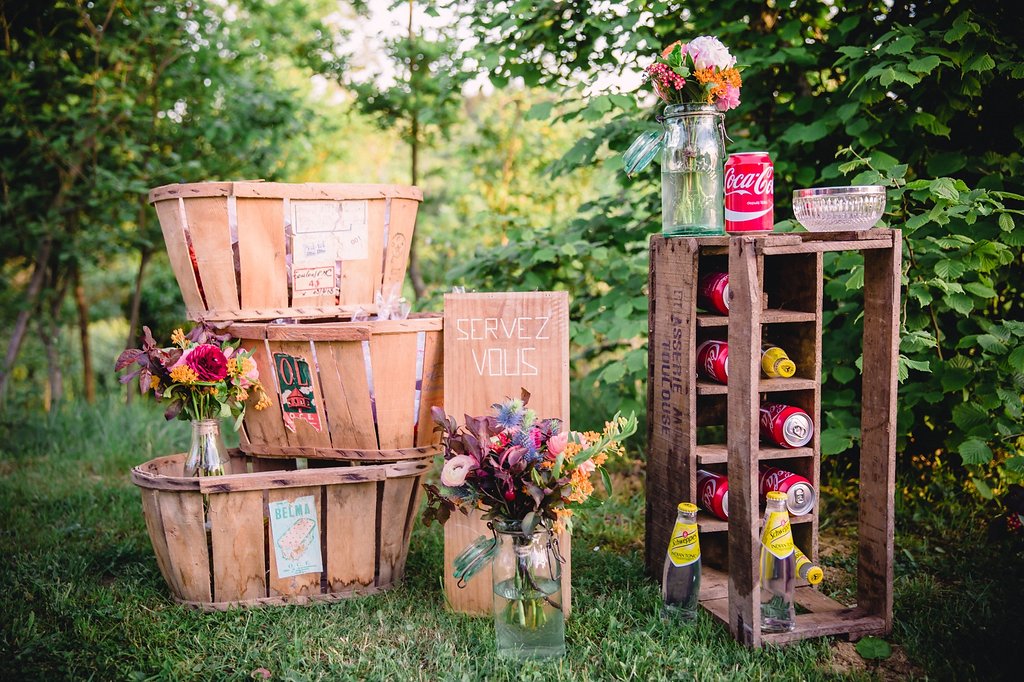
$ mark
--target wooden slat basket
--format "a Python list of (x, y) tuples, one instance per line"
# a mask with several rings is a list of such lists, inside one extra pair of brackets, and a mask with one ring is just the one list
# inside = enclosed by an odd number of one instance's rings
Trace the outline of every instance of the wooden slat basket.
[[(294, 604), (372, 594), (395, 586), (403, 578), (411, 531), (419, 502), (422, 476), (430, 464), (429, 459), (387, 464), (337, 466), (297, 469), (295, 460), (250, 458), (233, 449), (229, 474), (216, 477), (182, 478), (183, 454), (154, 459), (132, 469), (131, 479), (141, 489), (145, 519), (160, 571), (177, 602), (205, 610), (224, 610), (231, 607)], [(311, 541), (320, 543), (323, 570), (286, 577), (279, 576), (268, 506), (279, 501), (291, 502), (307, 496), (312, 496), (318, 537)]]
[(170, 260), (191, 320), (219, 321), (351, 316), (358, 309), (377, 312), (376, 297), (399, 291), (405, 276), (418, 207), (424, 196), (418, 187), (394, 185), (246, 182), (213, 182), (166, 185), (152, 190), (148, 198), (157, 211)]
[(443, 319), (437, 314), (416, 314), (408, 319), (360, 322), (262, 324), (234, 323), (225, 330), (242, 341), (242, 347), (251, 350), (272, 404), (264, 410), (247, 409), (241, 432), (241, 450), (253, 455), (365, 461), (396, 461), (421, 458), (435, 451), (440, 438), (431, 420), (430, 407), (443, 405)]

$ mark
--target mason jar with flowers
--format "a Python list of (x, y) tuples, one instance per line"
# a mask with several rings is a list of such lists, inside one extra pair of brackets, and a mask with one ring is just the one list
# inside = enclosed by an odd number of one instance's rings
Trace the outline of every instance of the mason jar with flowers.
[(668, 46), (644, 72), (656, 95), (666, 104), (659, 118), (663, 125), (663, 131), (651, 131), (640, 136), (626, 152), (624, 161), (627, 174), (631, 175), (645, 168), (660, 149), (662, 186), (662, 233), (667, 236), (711, 236), (724, 234), (724, 182), (725, 144), (724, 112), (739, 106), (742, 81), (735, 59), (717, 37), (700, 36), (686, 43), (678, 41)]
[(220, 430), (221, 419), (231, 417), (235, 431), (240, 427), (248, 401), (255, 399), (254, 409), (261, 410), (270, 405), (270, 401), (260, 381), (258, 369), (251, 353), (239, 348), (239, 342), (205, 324), (199, 324), (186, 335), (182, 329), (176, 329), (171, 336), (172, 346), (160, 347), (148, 327), (144, 327), (143, 348), (125, 350), (119, 357), (115, 366), (116, 372), (137, 364), (135, 370), (120, 377), (121, 384), (138, 377), (142, 394), (152, 391), (157, 400), (169, 402), (164, 418), (188, 420), (192, 426), (192, 442), (185, 460), (183, 475), (190, 476), (223, 475), (229, 458)]
[(489, 562), (492, 570), (495, 632), (499, 656), (519, 659), (560, 657), (565, 653), (564, 624), (560, 576), (562, 560), (555, 537), (561, 530), (571, 530), (574, 508), (589, 500), (595, 489), (592, 479), (599, 472), (610, 491), (610, 479), (603, 466), (609, 457), (623, 453), (622, 441), (636, 431), (636, 416), (627, 418), (617, 415), (605, 425), (603, 433), (564, 431), (559, 419), (540, 419), (527, 405), (530, 394), (524, 390), (521, 397), (493, 405), (493, 415), (467, 418), (462, 427), (436, 407), (432, 415), (442, 434), (444, 461), (439, 485), (425, 485), (428, 499), (424, 520), (445, 523), (453, 511), (483, 510), (494, 537), (481, 537), (454, 560), (456, 578), (463, 584)]

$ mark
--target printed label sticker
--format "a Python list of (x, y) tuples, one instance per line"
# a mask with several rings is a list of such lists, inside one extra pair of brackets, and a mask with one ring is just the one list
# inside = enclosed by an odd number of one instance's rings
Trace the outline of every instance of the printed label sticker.
[(278, 577), (282, 578), (323, 571), (323, 565), (314, 497), (310, 495), (287, 501), (269, 502), (268, 507)]
[(293, 201), (291, 202), (293, 239), (292, 247), (293, 263), (305, 265), (331, 263), (338, 261), (364, 260), (368, 258), (368, 204), (367, 200), (349, 201)]
[(335, 269), (333, 264), (327, 266), (315, 267), (293, 268), (293, 297), (308, 296), (334, 296), (340, 291), (335, 282)]
[(687, 524), (676, 522), (669, 544), (668, 555), (673, 565), (679, 567), (694, 563), (700, 558), (700, 554), (697, 524)]
[(300, 421), (308, 423), (315, 431), (322, 432), (322, 425), (316, 404), (309, 365), (305, 359), (282, 353), (274, 353), (274, 361), (285, 426), (292, 432), (296, 431), (295, 422)]

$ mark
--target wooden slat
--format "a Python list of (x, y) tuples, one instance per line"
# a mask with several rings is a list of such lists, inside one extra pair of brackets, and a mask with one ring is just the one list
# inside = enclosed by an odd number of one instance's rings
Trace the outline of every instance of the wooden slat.
[(375, 304), (355, 305), (300, 306), (287, 308), (262, 308), (214, 310), (201, 310), (195, 313), (189, 310), (189, 319), (217, 322), (242, 322), (256, 319), (261, 320), (271, 320), (279, 318), (312, 319), (324, 319), (349, 318), (356, 312), (371, 314), (377, 314), (377, 308)]
[(435, 426), (431, 416), (431, 408), (435, 406), (444, 408), (444, 369), (443, 334), (439, 331), (425, 332), (419, 408), (417, 417), (416, 434), (416, 445), (421, 446), (440, 442), (441, 433), (434, 430)]
[(771, 245), (766, 245), (763, 250), (763, 254), (767, 256), (797, 253), (825, 252), (863, 250), (886, 249), (892, 248), (892, 238), (876, 238), (872, 239), (841, 241), (827, 241), (805, 242), (801, 244), (792, 246), (786, 245), (777, 246)]
[(243, 340), (241, 347), (254, 352), (252, 357), (256, 364), (260, 379), (271, 404), (262, 410), (255, 410), (255, 402), (260, 398), (256, 395), (251, 395), (243, 421), (246, 438), (250, 445), (259, 444), (264, 446), (281, 447), (287, 445), (278, 383), (273, 366), (273, 361), (266, 343), (262, 341)]
[(417, 416), (415, 402), (416, 390), (417, 334), (375, 335), (370, 341), (371, 364), (373, 371), (373, 390), (375, 398), (376, 422), (380, 446), (383, 449), (395, 448), (414, 441), (413, 432)]
[(237, 199), (236, 208), (240, 277), (241, 283), (241, 308), (288, 308), (287, 272), (283, 201), (247, 199)]
[(414, 200), (393, 198), (390, 203), (390, 215), (388, 231), (388, 239), (385, 249), (382, 278), (382, 292), (389, 292), (396, 286), (400, 290), (405, 279), (408, 263), (410, 249), (414, 235), (417, 214), (419, 207), (419, 202)]
[(293, 488), (317, 485), (331, 485), (382, 480), (386, 477), (386, 472), (383, 468), (371, 467), (333, 467), (335, 468), (299, 469), (292, 471), (270, 471), (255, 473), (202, 478), (199, 483), (200, 489), (205, 493), (231, 492), (252, 490)]
[(330, 424), (331, 447), (372, 450), (380, 447), (374, 427), (363, 345), (361, 342), (334, 342), (317, 345), (322, 382), (327, 393), (325, 400)]
[(387, 450), (367, 449), (345, 449), (302, 447), (272, 447), (249, 444), (241, 449), (248, 454), (257, 455), (264, 457), (301, 458), (320, 460), (348, 460), (372, 463), (377, 462), (392, 462), (406, 460), (415, 460), (433, 456), (441, 452), (436, 445), (431, 445)]
[(365, 324), (347, 323), (338, 323), (336, 324), (320, 324), (298, 325), (287, 324), (279, 325), (269, 325), (267, 332), (267, 338), (274, 341), (361, 341), (368, 340), (371, 335), (371, 328)]
[[(272, 545), (273, 539), (271, 533), (271, 544), (269, 552), (270, 570), (268, 596), (302, 596), (319, 594), (321, 590), (321, 572), (308, 573), (282, 578), (278, 574), (276, 551)], [(289, 501), (306, 496), (312, 496), (316, 510), (318, 532), (322, 535), (323, 531), (323, 512), (319, 487), (304, 487), (300, 488), (283, 489), (273, 488), (268, 491), (268, 499), (270, 503), (281, 501)]]
[(211, 578), (205, 526), (202, 495), (196, 492), (166, 493), (161, 492), (158, 498), (168, 551), (169, 570), (173, 575), (172, 585), (180, 589), (180, 598), (191, 601), (211, 601)]
[(216, 197), (188, 199), (184, 203), (188, 230), (191, 237), (199, 272), (199, 277), (207, 305), (210, 309), (236, 309), (240, 306), (235, 276), (235, 266), (228, 220), (227, 199)]
[[(339, 303), (344, 304), (377, 303), (374, 296), (381, 291), (380, 286), (384, 244), (384, 230), (386, 202), (382, 200), (368, 201), (367, 211), (368, 229), (368, 257), (364, 259), (342, 261), (341, 266), (340, 294)], [(386, 296), (389, 292), (383, 292)]]
[(893, 598), (894, 508), (897, 394), (897, 375), (901, 274), (901, 242), (896, 233), (892, 250), (865, 252), (862, 401), (861, 408), (860, 510), (858, 525), (859, 548), (858, 557), (858, 604), (869, 613), (883, 618), (885, 632), (891, 631)]
[[(796, 377), (790, 378), (761, 378), (758, 385), (758, 391), (762, 393), (804, 390), (814, 390), (818, 384), (815, 380)], [(697, 380), (696, 385), (697, 395), (725, 395), (729, 392), (727, 384), (721, 384), (708, 380)]]
[(262, 490), (209, 495), (209, 509), (214, 577), (214, 601), (244, 601), (267, 596), (264, 548), (264, 515)]
[(152, 489), (140, 488), (142, 500), (144, 518), (151, 541), (159, 570), (173, 594), (180, 597), (182, 593), (181, 585), (177, 578), (177, 574), (172, 569), (159, 500), (159, 496), (164, 493)]
[(178, 197), (224, 197), (229, 196), (279, 199), (283, 198), (306, 199), (322, 199), (341, 200), (398, 197), (422, 201), (423, 196), (422, 190), (416, 186), (377, 184), (297, 183), (276, 183), (275, 182), (251, 181), (223, 182), (179, 183), (161, 186), (150, 191), (148, 197), (150, 203)]
[(379, 585), (386, 585), (402, 580), (408, 547), (404, 541), (407, 515), (416, 480), (411, 478), (390, 479), (384, 483), (381, 509), (380, 532), (379, 569), (377, 581)]
[(342, 486), (331, 486), (327, 487), (326, 518), (327, 539), (325, 556), (328, 589), (334, 592), (355, 588), (370, 588), (374, 585), (376, 548), (375, 525), (372, 511), (376, 509), (376, 482)]
[(660, 581), (666, 549), (676, 516), (676, 506), (680, 501), (696, 501), (696, 467), (692, 465), (691, 454), (696, 450), (696, 380), (693, 369), (696, 365), (695, 334), (698, 317), (695, 298), (698, 279), (698, 243), (696, 239), (654, 236), (651, 241), (649, 284), (650, 296), (649, 319), (648, 454), (646, 478), (646, 519), (645, 550), (647, 573)]
[(196, 276), (185, 235), (185, 217), (180, 201), (176, 199), (157, 202), (155, 206), (171, 264), (186, 307), (190, 313), (202, 311), (206, 308), (196, 280)]
[[(758, 460), (766, 460), (800, 458), (814, 457), (814, 449), (810, 447), (805, 447), (788, 449), (762, 444), (758, 451)], [(725, 464), (728, 460), (728, 452), (725, 444), (704, 444), (696, 446), (696, 452), (697, 462), (702, 465), (713, 464)]]
[[(816, 320), (815, 312), (798, 311), (768, 308), (762, 312), (762, 324), (787, 324), (801, 322), (812, 322)], [(697, 313), (697, 326), (703, 328), (728, 326), (729, 316), (706, 313)]]
[(730, 387), (727, 413), (729, 497), (729, 566), (730, 574), (728, 623), (734, 638), (742, 643), (756, 647), (761, 644), (759, 569), (759, 544), (757, 533), (759, 508), (757, 455), (759, 447), (759, 406), (761, 289), (760, 278), (761, 264), (757, 254), (757, 240), (746, 237), (730, 239), (729, 274), (731, 301), (728, 341), (730, 349)]

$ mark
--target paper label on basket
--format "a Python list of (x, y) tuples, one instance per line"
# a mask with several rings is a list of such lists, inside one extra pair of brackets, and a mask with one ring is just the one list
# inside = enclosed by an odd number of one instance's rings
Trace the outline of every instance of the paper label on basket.
[(364, 200), (352, 201), (296, 201), (292, 200), (293, 262), (302, 264), (329, 263), (336, 261), (365, 260), (369, 255), (368, 202)]
[(333, 296), (338, 294), (340, 290), (336, 284), (335, 267), (333, 263), (329, 265), (316, 267), (293, 267), (292, 298), (316, 296)]
[(290, 500), (269, 502), (268, 506), (278, 579), (308, 573), (323, 572), (323, 565), (318, 528), (317, 514), (314, 497), (310, 495)]
[(282, 353), (274, 353), (274, 365), (278, 386), (283, 419), (286, 427), (292, 432), (296, 432), (296, 422), (307, 422), (317, 433), (322, 431), (321, 419), (317, 409), (309, 365), (305, 359)]

